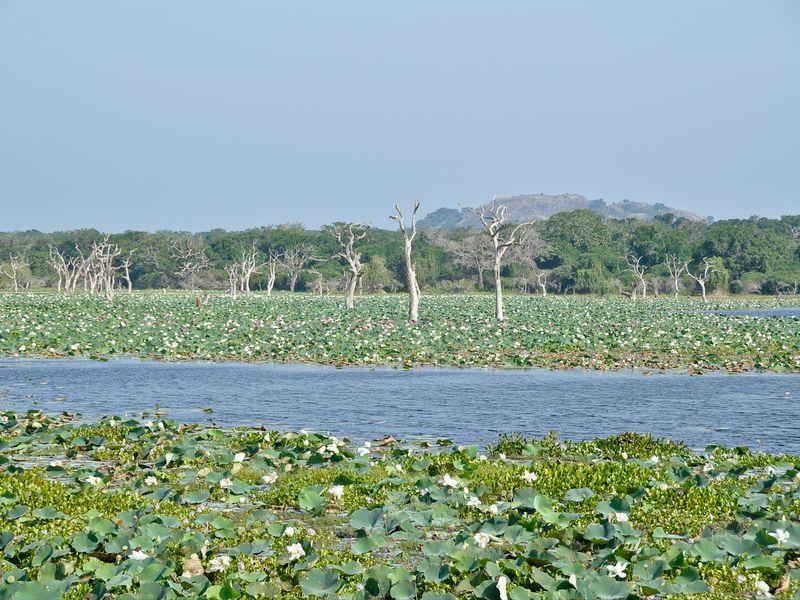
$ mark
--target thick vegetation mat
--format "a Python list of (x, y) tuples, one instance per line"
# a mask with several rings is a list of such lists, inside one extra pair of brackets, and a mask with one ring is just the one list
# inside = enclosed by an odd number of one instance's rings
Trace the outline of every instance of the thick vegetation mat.
[(174, 598), (374, 598), (442, 600), (477, 597), (490, 600), (699, 597), (706, 598), (800, 597), (800, 457), (712, 447), (697, 453), (678, 443), (630, 433), (591, 442), (561, 442), (553, 435), (540, 439), (504, 437), (487, 450), (453, 446), (446, 440), (408, 444), (391, 440), (355, 444), (325, 434), (179, 424), (153, 415), (152, 421), (107, 417), (93, 423), (32, 411), (26, 414), (0, 413), (0, 599), (75, 598), (169, 599)]

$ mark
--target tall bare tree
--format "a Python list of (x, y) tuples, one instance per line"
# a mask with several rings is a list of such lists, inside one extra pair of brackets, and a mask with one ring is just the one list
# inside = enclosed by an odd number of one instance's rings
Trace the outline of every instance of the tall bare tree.
[(645, 277), (646, 267), (642, 264), (643, 256), (638, 256), (631, 254), (626, 257), (626, 261), (637, 281), (633, 290), (631, 298), (634, 302), (637, 297), (637, 292), (638, 288), (641, 288), (642, 298), (646, 298), (647, 292), (647, 283)]
[(687, 262), (685, 269), (687, 274), (700, 286), (702, 299), (705, 303), (707, 300), (706, 285), (712, 274), (717, 272), (716, 266), (714, 264), (707, 256), (702, 259), (702, 271), (699, 270), (701, 266), (698, 266), (698, 270), (696, 275), (690, 271)]
[(132, 265), (132, 256), (135, 250), (131, 250), (126, 258), (122, 261), (121, 268), (123, 273), (123, 277), (126, 282), (127, 290), (128, 293), (131, 293), (133, 289), (131, 276), (130, 273), (130, 269)]
[(688, 265), (688, 261), (684, 261), (674, 254), (667, 254), (665, 258), (666, 265), (669, 273), (670, 279), (672, 283), (674, 299), (678, 299), (680, 292), (680, 283), (683, 273), (686, 272)]
[(21, 256), (12, 254), (9, 258), (8, 266), (0, 270), (0, 274), (2, 274), (9, 278), (13, 291), (16, 292), (19, 290), (19, 280), (21, 271), (28, 266), (27, 261)]
[(170, 243), (170, 256), (175, 261), (177, 269), (176, 275), (185, 281), (190, 289), (195, 289), (198, 274), (211, 268), (211, 262), (205, 251), (205, 244), (200, 238), (193, 235), (184, 235), (174, 238)]
[(362, 223), (335, 223), (324, 228), (337, 240), (341, 250), (333, 256), (345, 261), (349, 268), (346, 292), (346, 307), (350, 309), (354, 308), (354, 300), (355, 292), (363, 271), (360, 252), (356, 249), (356, 244), (365, 238), (371, 228), (371, 225)]
[(242, 249), (239, 265), (241, 271), (239, 279), (240, 289), (244, 294), (251, 294), (250, 282), (253, 275), (258, 273), (263, 268), (269, 264), (269, 261), (262, 261), (260, 258), (260, 253), (257, 248), (254, 242), (249, 249)]
[(228, 276), (229, 294), (234, 298), (236, 298), (239, 287), (242, 271), (241, 265), (237, 260), (224, 266), (224, 270)]
[(273, 289), (275, 284), (278, 268), (281, 263), (282, 254), (274, 250), (270, 249), (267, 264), (268, 271), (267, 288), (267, 295), (271, 295)]
[(480, 230), (470, 230), (459, 240), (450, 239), (445, 231), (440, 229), (425, 230), (426, 237), (431, 244), (441, 247), (453, 257), (453, 261), (456, 265), (475, 271), (477, 275), (477, 287), (482, 290), (485, 284), (484, 273), (492, 268), (494, 252), (491, 242)]
[(289, 278), (289, 289), (294, 293), (300, 273), (310, 264), (322, 260), (315, 256), (315, 250), (313, 246), (304, 243), (300, 243), (286, 248), (283, 253), (283, 265)]
[(397, 214), (389, 217), (397, 222), (403, 237), (404, 246), (404, 256), (406, 276), (406, 283), (409, 294), (409, 306), (408, 321), (415, 324), (418, 320), (419, 305), (421, 297), (421, 293), (416, 274), (416, 267), (413, 261), (412, 254), (412, 245), (417, 233), (417, 226), (416, 215), (420, 205), (420, 201), (415, 201), (412, 211), (410, 229), (406, 224), (403, 214), (398, 203), (395, 207)]
[(490, 204), (468, 209), (479, 218), (485, 229), (492, 243), (494, 250), (493, 270), (496, 301), (496, 318), (500, 321), (504, 321), (504, 311), (501, 272), (503, 260), (508, 249), (524, 241), (534, 221), (530, 221), (514, 224), (509, 223), (507, 217), (507, 205), (499, 204), (495, 195)]

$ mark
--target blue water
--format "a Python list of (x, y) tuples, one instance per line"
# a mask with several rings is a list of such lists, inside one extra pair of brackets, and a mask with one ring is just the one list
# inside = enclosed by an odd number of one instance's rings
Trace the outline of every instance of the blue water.
[(107, 414), (138, 416), (159, 406), (171, 418), (187, 422), (214, 422), (220, 425), (265, 425), (272, 428), (326, 431), (360, 441), (389, 434), (410, 439), (447, 437), (461, 443), (488, 443), (505, 431), (541, 435), (555, 429), (563, 439), (587, 439), (627, 431), (648, 432), (703, 448), (706, 444), (745, 445), (773, 452), (800, 452), (800, 376), (772, 374), (710, 374), (695, 376), (677, 372), (664, 373), (526, 370), (510, 371), (437, 369), (399, 370), (268, 364), (214, 363), (165, 363), (134, 360), (92, 361), (88, 360), (0, 359), (0, 409), (23, 411), (34, 407), (49, 412), (72, 411), (90, 417)]

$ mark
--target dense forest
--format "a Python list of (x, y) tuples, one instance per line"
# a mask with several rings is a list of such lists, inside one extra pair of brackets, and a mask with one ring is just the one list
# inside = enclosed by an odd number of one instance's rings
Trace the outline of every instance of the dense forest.
[[(632, 293), (641, 282), (650, 294), (674, 294), (676, 281), (681, 294), (699, 292), (700, 277), (709, 293), (797, 294), (800, 287), (800, 215), (772, 219), (755, 217), (709, 223), (666, 214), (649, 221), (607, 219), (587, 209), (561, 213), (534, 224), (522, 244), (514, 246), (503, 258), (503, 284), (518, 291), (587, 294)], [(232, 264), (242, 265), (245, 255), (251, 256), (253, 269), (247, 276), (251, 289), (265, 289), (273, 271), (275, 288), (327, 292), (341, 290), (348, 280), (341, 249), (330, 229), (308, 230), (298, 223), (236, 231), (214, 230), (195, 234), (172, 231), (132, 231), (108, 235), (93, 229), (48, 233), (33, 231), (0, 233), (0, 289), (32, 289), (61, 286), (58, 263), (77, 259), (105, 240), (114, 249), (117, 273), (114, 285), (136, 289), (170, 288), (229, 289)], [(453, 293), (490, 288), (493, 253), (489, 237), (480, 229), (455, 230), (423, 229), (414, 241), (414, 258), (420, 288)], [(372, 228), (357, 242), (364, 268), (359, 284), (368, 293), (405, 290), (403, 236), (396, 230)]]

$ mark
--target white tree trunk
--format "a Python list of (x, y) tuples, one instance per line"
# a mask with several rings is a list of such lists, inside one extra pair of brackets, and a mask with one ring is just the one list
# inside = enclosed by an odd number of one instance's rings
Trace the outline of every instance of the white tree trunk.
[(348, 282), (346, 290), (346, 305), (347, 309), (354, 309), (354, 299), (355, 293), (359, 278), (358, 273), (352, 272), (348, 278)]
[(496, 297), (496, 318), (499, 322), (504, 320), (504, 311), (503, 298), (501, 274), (501, 267), (500, 256), (495, 260), (494, 269), (495, 295)]

